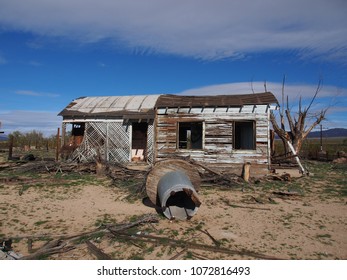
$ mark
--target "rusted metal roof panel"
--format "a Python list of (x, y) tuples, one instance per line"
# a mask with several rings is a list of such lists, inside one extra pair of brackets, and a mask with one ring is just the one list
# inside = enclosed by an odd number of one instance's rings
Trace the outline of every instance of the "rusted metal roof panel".
[(146, 114), (149, 116), (154, 115), (154, 110), (156, 102), (160, 95), (139, 95), (137, 96), (111, 96), (89, 97), (83, 97), (76, 99), (69, 104), (59, 115), (65, 117), (82, 116), (86, 117), (107, 116), (113, 116), (111, 117), (119, 116), (121, 117), (127, 114), (133, 114), (135, 113)]
[(65, 117), (114, 117), (125, 118), (127, 114), (134, 116), (135, 114), (144, 115), (149, 118), (154, 117), (156, 107), (157, 108), (174, 108), (207, 107), (241, 107), (245, 105), (265, 105), (278, 103), (276, 97), (270, 92), (263, 92), (265, 93), (260, 93), (237, 95), (225, 95), (203, 96), (162, 95), (148, 95), (126, 96), (111, 96), (89, 97), (81, 97), (71, 102), (59, 115)]
[(276, 97), (270, 92), (263, 92), (265, 93), (260, 93), (237, 95), (226, 95), (204, 96), (191, 96), (169, 95), (162, 95), (158, 98), (156, 106), (157, 108), (168, 107), (217, 107), (226, 106), (235, 107), (247, 105), (264, 105), (269, 104), (278, 103)]

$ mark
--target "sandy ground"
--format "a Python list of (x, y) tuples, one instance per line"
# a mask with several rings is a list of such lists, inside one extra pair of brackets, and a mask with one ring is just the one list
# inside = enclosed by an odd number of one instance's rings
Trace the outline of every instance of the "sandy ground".
[[(244, 249), (284, 259), (347, 259), (347, 213), (346, 196), (327, 195), (321, 190), (327, 185), (326, 181), (315, 181), (308, 187), (306, 178), (302, 184), (306, 190), (303, 196), (295, 196), (287, 198), (280, 198), (273, 194), (273, 189), (253, 185), (252, 188), (223, 189), (216, 187), (202, 187), (199, 195), (202, 205), (194, 217), (188, 221), (171, 221), (159, 215), (159, 223), (142, 225), (138, 230), (144, 233), (204, 244), (214, 245), (212, 239), (200, 230), (207, 230), (210, 235), (221, 243), (221, 247), (239, 251)], [(46, 241), (46, 237), (67, 236), (94, 230), (102, 223), (117, 223), (128, 222), (134, 218), (149, 213), (156, 214), (156, 210), (145, 205), (141, 198), (128, 200), (128, 190), (113, 186), (107, 179), (86, 183), (75, 183), (69, 185), (49, 176), (36, 178), (22, 176), (9, 181), (4, 174), (0, 186), (0, 238), (13, 238), (13, 251), (23, 255), (28, 255), (28, 238), (33, 240), (33, 250), (41, 247)], [(115, 259), (169, 259), (178, 254), (183, 249), (157, 244), (148, 244), (115, 240), (106, 235), (93, 238), (92, 243)], [(189, 248), (176, 259), (254, 259), (248, 255), (214, 253)], [(95, 259), (84, 242), (75, 243), (75, 249), (64, 253), (52, 255), (49, 259)], [(31, 186), (25, 189), (26, 183)]]

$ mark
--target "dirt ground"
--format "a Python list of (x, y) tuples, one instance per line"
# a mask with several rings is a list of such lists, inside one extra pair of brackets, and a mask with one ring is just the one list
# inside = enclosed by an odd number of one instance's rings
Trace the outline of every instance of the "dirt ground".
[[(108, 178), (97, 178), (94, 174), (33, 172), (20, 172), (11, 170), (0, 163), (0, 239), (12, 238), (14, 252), (25, 256), (44, 245), (48, 240), (92, 231), (104, 224), (116, 224), (127, 223), (147, 213), (158, 215), (159, 223), (141, 225), (133, 230), (135, 234), (148, 234), (180, 241), (197, 243), (229, 249), (235, 253), (212, 252), (202, 249), (195, 249), (188, 246), (175, 246), (163, 243), (147, 243), (143, 241), (117, 239), (107, 234), (100, 234), (87, 238), (96, 246), (114, 259), (256, 259), (260, 258), (241, 253), (248, 251), (284, 259), (347, 259), (347, 198), (346, 165), (335, 165), (328, 163), (307, 162), (306, 165), (311, 172), (311, 176), (292, 180), (288, 182), (269, 180), (262, 180), (234, 187), (202, 186), (199, 195), (202, 205), (190, 221), (171, 221), (158, 214), (153, 207), (147, 206), (145, 195), (137, 195), (131, 192), (131, 186), (117, 186)], [(85, 244), (85, 239), (82, 238), (73, 242), (74, 249), (67, 252), (50, 255), (47, 259), (96, 259)], [(290, 196), (274, 194), (279, 191), (296, 193)], [(28, 244), (32, 241), (32, 249), (29, 253)]]

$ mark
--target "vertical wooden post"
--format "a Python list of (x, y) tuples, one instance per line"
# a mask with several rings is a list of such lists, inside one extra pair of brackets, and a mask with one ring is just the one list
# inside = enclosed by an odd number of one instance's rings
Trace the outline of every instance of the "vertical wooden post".
[(242, 176), (245, 181), (248, 182), (250, 177), (250, 170), (251, 164), (248, 162), (244, 164), (243, 169)]
[(10, 135), (9, 138), (9, 149), (8, 160), (11, 160), (12, 159), (13, 151), (14, 139), (13, 135)]
[(323, 135), (322, 128), (322, 124), (320, 124), (320, 150), (322, 153), (323, 149), (323, 145), (322, 136)]
[(57, 129), (56, 144), (56, 161), (60, 160), (59, 159), (60, 147), (60, 128)]
[(61, 146), (65, 145), (66, 131), (66, 123), (63, 123), (62, 126), (62, 141)]

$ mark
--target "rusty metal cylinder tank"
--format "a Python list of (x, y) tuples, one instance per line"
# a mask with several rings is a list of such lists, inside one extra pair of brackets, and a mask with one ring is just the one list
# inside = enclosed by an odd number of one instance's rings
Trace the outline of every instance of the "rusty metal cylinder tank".
[(167, 173), (161, 177), (158, 183), (157, 189), (160, 206), (162, 207), (163, 213), (167, 218), (172, 219), (176, 219), (181, 220), (190, 219), (197, 211), (201, 203), (198, 198), (196, 191), (189, 178), (184, 172), (180, 171), (172, 171)]

